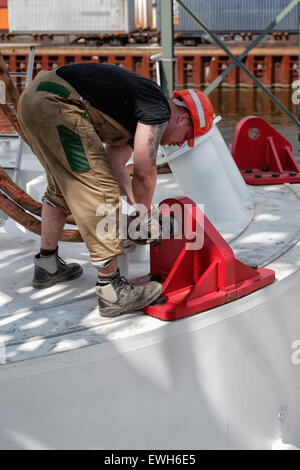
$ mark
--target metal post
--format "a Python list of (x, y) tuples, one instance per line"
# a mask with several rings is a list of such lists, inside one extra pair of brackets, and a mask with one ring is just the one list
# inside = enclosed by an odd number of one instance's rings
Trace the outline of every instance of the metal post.
[(161, 64), (161, 85), (164, 92), (167, 96), (171, 97), (174, 87), (174, 64), (175, 60), (174, 55), (174, 39), (173, 16), (173, 0), (161, 0), (160, 4), (161, 12), (161, 37), (162, 57), (160, 60)]
[[(24, 141), (20, 136), (19, 139), (17, 151), (16, 166), (14, 172), (14, 179), (16, 184), (18, 184), (19, 180), (20, 170), (21, 166), (21, 162), (24, 148)], [(35, 46), (30, 46), (26, 76), (25, 87), (27, 87), (30, 83), (32, 81), (34, 64), (35, 48)]]
[(151, 60), (155, 62), (156, 72), (156, 81), (159, 86), (161, 86), (161, 76), (160, 65), (160, 61), (162, 56), (161, 53), (157, 53), (159, 54), (155, 54), (151, 56), (150, 55), (150, 60)]

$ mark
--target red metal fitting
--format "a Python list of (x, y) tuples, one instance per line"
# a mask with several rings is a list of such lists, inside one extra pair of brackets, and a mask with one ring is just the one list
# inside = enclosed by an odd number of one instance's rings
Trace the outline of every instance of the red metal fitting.
[(232, 144), (232, 155), (246, 183), (253, 185), (264, 185), (290, 183), (300, 183), (300, 168), (293, 155), (291, 144), (279, 133), (262, 119), (257, 117), (250, 116), (241, 120), (237, 125)]
[[(237, 260), (229, 246), (193, 201), (185, 197), (171, 199), (165, 199), (160, 205), (160, 210), (169, 214), (175, 206), (180, 208), (181, 216), (179, 223), (182, 228), (182, 237), (177, 239), (164, 240), (161, 245), (151, 248), (150, 254), (151, 272), (151, 278), (159, 280), (163, 283), (163, 295), (167, 301), (163, 304), (157, 305), (151, 305), (143, 309), (145, 313), (163, 320), (173, 320), (201, 312), (227, 303), (249, 294), (275, 281), (275, 272), (268, 269), (250, 267)], [(195, 249), (190, 249), (193, 243), (197, 245)]]

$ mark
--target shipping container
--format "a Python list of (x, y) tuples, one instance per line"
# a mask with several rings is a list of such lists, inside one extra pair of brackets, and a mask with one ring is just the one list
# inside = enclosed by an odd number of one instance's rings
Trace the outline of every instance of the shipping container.
[[(287, 5), (290, 4), (291, 0), (188, 0), (183, 1), (201, 21), (212, 31), (218, 33), (234, 33), (247, 32), (258, 33), (264, 30)], [(204, 33), (194, 19), (174, 0), (174, 32), (188, 32), (200, 35)], [(300, 12), (300, 7), (298, 4), (286, 17), (273, 28), (273, 31), (280, 32), (298, 32), (298, 19)], [(160, 4), (162, 0), (158, 0), (158, 24), (160, 30)]]
[(8, 0), (0, 0), (0, 8), (7, 8), (7, 4)]
[(8, 9), (6, 8), (0, 8), (0, 30), (8, 30)]
[(153, 9), (152, 0), (135, 0), (135, 25), (138, 30), (140, 28), (145, 29), (153, 27)]
[[(10, 39), (18, 40), (22, 35), (32, 35), (34, 40), (38, 42), (55, 42), (61, 34), (59, 42), (64, 43), (80, 41), (92, 45), (116, 45), (156, 43), (160, 40), (160, 7), (162, 0), (8, 0)], [(283, 9), (289, 4), (291, 0), (184, 0), (186, 4), (207, 26), (211, 30), (229, 40), (250, 39), (267, 27)], [(191, 46), (211, 40), (193, 18), (174, 0), (174, 28), (176, 43)], [(283, 20), (276, 25), (270, 33), (274, 33), (274, 39), (292, 40), (296, 42), (298, 29), (298, 19), (300, 15), (300, 3)], [(3, 12), (2, 25), (8, 24)], [(270, 34), (265, 41), (272, 40)]]
[(135, 30), (135, 5), (134, 0), (35, 0), (8, 0), (9, 20), (9, 30), (13, 33), (64, 33), (68, 34), (93, 33), (127, 33)]

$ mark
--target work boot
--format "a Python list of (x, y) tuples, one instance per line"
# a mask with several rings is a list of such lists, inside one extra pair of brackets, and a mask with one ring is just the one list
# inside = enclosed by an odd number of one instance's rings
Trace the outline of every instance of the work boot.
[(159, 282), (152, 281), (140, 286), (135, 286), (128, 281), (122, 276), (120, 276), (119, 269), (109, 280), (108, 284), (104, 284), (103, 278), (97, 282), (96, 289), (99, 307), (99, 312), (102, 317), (114, 317), (140, 309), (149, 305), (161, 296), (163, 287)]
[(75, 279), (79, 277), (83, 273), (83, 269), (79, 264), (75, 263), (68, 264), (58, 256), (58, 249), (53, 255), (47, 256), (42, 256), (39, 254), (35, 256), (34, 265), (35, 263), (34, 276), (32, 283), (33, 288), (41, 289), (49, 287), (59, 282)]

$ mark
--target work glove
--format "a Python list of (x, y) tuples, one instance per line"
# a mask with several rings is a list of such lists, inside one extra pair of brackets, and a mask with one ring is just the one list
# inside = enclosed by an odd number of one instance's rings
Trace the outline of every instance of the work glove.
[(163, 239), (167, 239), (174, 238), (175, 234), (175, 227), (176, 225), (174, 216), (172, 214), (168, 216), (162, 214), (156, 206), (152, 205), (150, 211), (146, 214), (142, 216), (137, 215), (129, 216), (127, 229), (128, 237), (131, 240), (135, 243), (141, 245), (149, 245), (154, 246), (160, 244)]

